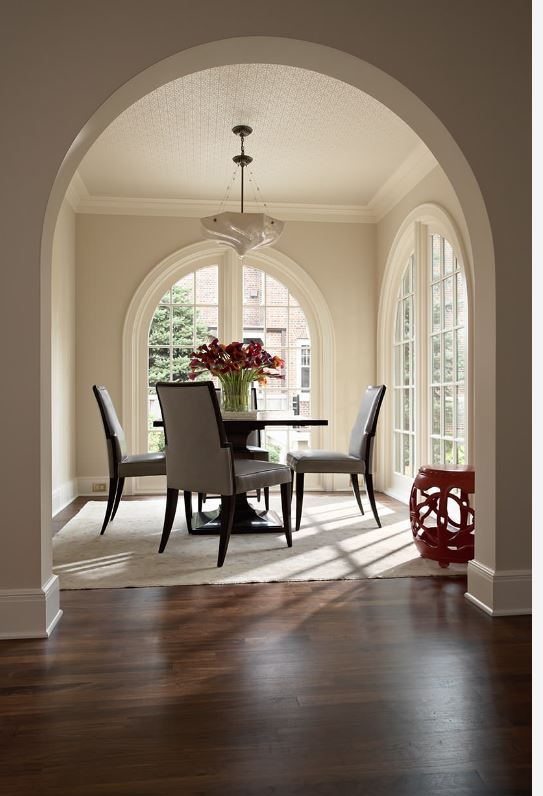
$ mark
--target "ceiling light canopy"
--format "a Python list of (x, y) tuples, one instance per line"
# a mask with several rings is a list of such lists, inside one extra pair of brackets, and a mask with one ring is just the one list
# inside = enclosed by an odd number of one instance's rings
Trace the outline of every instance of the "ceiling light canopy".
[(254, 159), (245, 153), (244, 144), (244, 138), (252, 133), (252, 128), (246, 125), (237, 125), (231, 130), (234, 134), (239, 136), (241, 140), (241, 151), (239, 155), (234, 156), (233, 160), (237, 167), (241, 167), (241, 212), (224, 212), (201, 219), (201, 225), (204, 237), (211, 239), (234, 248), (241, 257), (251, 251), (273, 244), (280, 237), (285, 223), (264, 213), (244, 213), (244, 170)]

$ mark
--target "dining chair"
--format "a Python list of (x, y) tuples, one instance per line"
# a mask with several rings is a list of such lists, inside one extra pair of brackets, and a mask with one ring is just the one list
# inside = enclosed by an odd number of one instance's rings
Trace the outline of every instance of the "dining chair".
[(211, 380), (191, 383), (159, 382), (156, 386), (163, 418), (166, 444), (167, 496), (165, 519), (159, 553), (163, 552), (167, 544), (175, 516), (179, 491), (183, 491), (187, 526), (191, 532), (192, 509), (191, 492), (221, 495), (221, 522), (218, 567), (223, 566), (233, 525), (236, 494), (280, 484), (283, 516), (283, 525), (288, 547), (293, 546), (290, 521), (291, 470), (285, 465), (251, 459), (234, 458), (232, 446), (227, 440), (215, 389)]
[[(250, 451), (250, 458), (262, 461), (269, 461), (269, 451), (261, 446), (261, 430), (254, 430), (247, 436), (246, 450)], [(251, 410), (258, 411), (258, 404), (257, 391), (255, 387), (251, 387), (250, 400)], [(198, 493), (198, 511), (201, 512), (208, 496), (206, 494)], [(269, 512), (269, 488), (264, 488), (264, 495), (265, 509)], [(256, 498), (259, 503), (262, 495), (259, 488), (256, 492)], [(220, 402), (221, 388), (216, 388), (217, 396)]]
[(105, 387), (94, 385), (93, 390), (100, 412), (105, 432), (108, 456), (109, 476), (109, 492), (105, 516), (101, 531), (103, 535), (108, 523), (114, 519), (121, 499), (126, 477), (153, 476), (166, 475), (166, 461), (164, 453), (147, 453), (132, 455), (127, 454), (126, 438), (109, 393)]
[(345, 453), (323, 450), (311, 449), (288, 452), (286, 461), (296, 479), (296, 531), (300, 528), (303, 501), (304, 477), (306, 473), (338, 473), (349, 474), (354, 494), (362, 514), (364, 514), (358, 479), (359, 474), (364, 476), (367, 493), (375, 521), (381, 527), (374, 496), (372, 466), (374, 441), (379, 413), (386, 390), (386, 385), (368, 386), (363, 399), (350, 436), (349, 452)]

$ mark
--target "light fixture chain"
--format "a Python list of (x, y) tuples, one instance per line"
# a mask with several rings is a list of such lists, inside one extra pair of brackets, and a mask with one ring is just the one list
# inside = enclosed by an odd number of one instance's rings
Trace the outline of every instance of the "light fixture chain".
[(265, 200), (252, 171), (249, 169), (249, 175), (250, 173), (251, 180), (254, 184), (256, 190), (257, 196), (257, 203), (258, 201), (258, 196), (266, 212), (268, 211), (268, 206)]
[(252, 172), (249, 172), (249, 182), (251, 183), (252, 189), (253, 198), (256, 206), (257, 205), (258, 207), (258, 203), (257, 188), (256, 183), (253, 177)]
[(218, 214), (220, 213), (228, 200), (233, 184), (234, 184), (238, 168), (239, 168), (237, 164), (233, 171), (232, 176), (226, 190), (224, 197), (219, 206)]

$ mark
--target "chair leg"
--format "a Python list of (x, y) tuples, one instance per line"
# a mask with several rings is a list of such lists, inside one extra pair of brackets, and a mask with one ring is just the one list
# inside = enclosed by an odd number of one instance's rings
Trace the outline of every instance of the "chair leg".
[(358, 475), (355, 473), (350, 475), (351, 483), (353, 490), (355, 496), (360, 510), (362, 515), (364, 515), (364, 511), (359, 488)]
[(303, 500), (304, 486), (304, 473), (296, 473), (296, 531), (299, 530), (301, 522)]
[(281, 497), (283, 520), (283, 524), (288, 547), (292, 547), (291, 515), (291, 482), (281, 484)]
[(122, 495), (125, 481), (125, 478), (119, 478), (117, 488), (115, 500), (111, 517), (110, 521), (113, 521), (116, 515)]
[(256, 496), (257, 502), (260, 502), (261, 498), (261, 489), (256, 489)]
[(206, 496), (202, 493), (198, 493), (198, 512), (202, 512), (203, 508), (203, 502), (205, 502)]
[(110, 520), (114, 505), (117, 490), (118, 480), (117, 478), (109, 478), (109, 491), (107, 504), (105, 516), (103, 524), (101, 531), (101, 535), (103, 535)]
[(220, 541), (217, 566), (222, 567), (226, 556), (233, 523), (235, 504), (235, 495), (223, 496), (221, 498), (221, 518)]
[(185, 516), (188, 533), (192, 533), (192, 493), (189, 491), (183, 491), (184, 498)]
[(264, 495), (265, 507), (266, 511), (269, 511), (269, 487), (265, 487), (264, 490)]
[(374, 495), (373, 484), (373, 478), (372, 474), (365, 474), (364, 479), (365, 477), (366, 490), (375, 520), (379, 528), (382, 527), (377, 511)]
[(291, 502), (294, 492), (294, 485), (295, 473), (294, 469), (291, 469)]
[(168, 488), (167, 490), (165, 516), (162, 536), (158, 552), (163, 553), (168, 541), (175, 517), (179, 493), (177, 489)]

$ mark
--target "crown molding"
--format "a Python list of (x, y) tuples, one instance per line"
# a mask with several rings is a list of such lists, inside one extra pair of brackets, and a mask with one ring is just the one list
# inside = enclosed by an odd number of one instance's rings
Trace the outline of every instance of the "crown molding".
[(80, 212), (79, 209), (82, 203), (89, 199), (90, 195), (83, 180), (79, 171), (77, 169), (68, 187), (65, 198), (75, 212)]
[(430, 172), (435, 168), (438, 162), (428, 148), (421, 141), (371, 199), (368, 205), (373, 211), (377, 223)]
[[(87, 193), (85, 197), (80, 194), (75, 208), (76, 212), (87, 214), (107, 214), (196, 218), (212, 215), (218, 212), (220, 203), (216, 200), (201, 200), (167, 199), (108, 196), (93, 196)], [(365, 206), (304, 204), (292, 203), (267, 203), (266, 208), (267, 213), (281, 220), (292, 221), (355, 223), (375, 223), (375, 217), (371, 208)], [(221, 206), (221, 211), (239, 211), (239, 201), (228, 201)], [(263, 206), (254, 202), (245, 202), (246, 212), (262, 212)]]
[[(283, 221), (323, 222), (371, 224), (379, 221), (438, 164), (425, 145), (421, 142), (384, 184), (367, 205), (331, 205), (296, 203), (268, 203), (265, 211)], [(85, 214), (126, 215), (198, 218), (213, 215), (219, 211), (219, 202), (215, 200), (172, 199), (90, 195), (78, 170), (69, 186), (66, 197), (76, 213)], [(221, 206), (221, 210), (236, 212), (239, 208), (238, 201), (228, 201)], [(262, 212), (262, 205), (254, 202), (246, 202), (247, 212)]]

